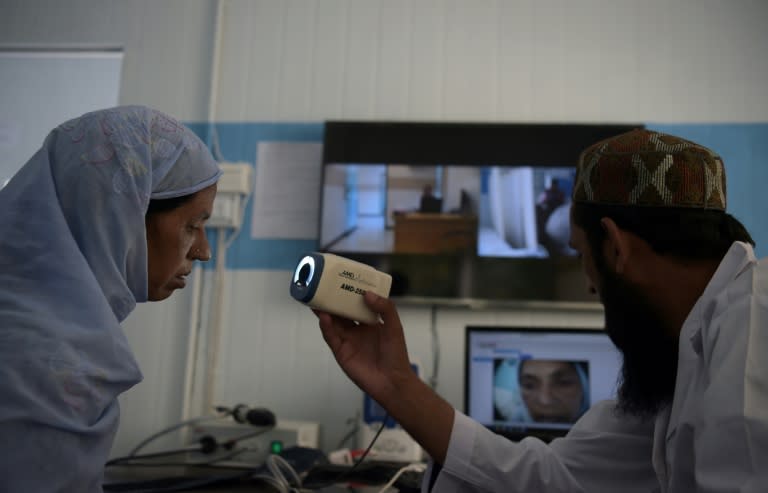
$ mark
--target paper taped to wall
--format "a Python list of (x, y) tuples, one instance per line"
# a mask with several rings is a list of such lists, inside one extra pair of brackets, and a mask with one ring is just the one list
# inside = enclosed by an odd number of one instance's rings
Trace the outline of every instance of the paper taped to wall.
[(314, 142), (266, 142), (258, 144), (251, 225), (251, 238), (287, 238), (296, 239), (317, 238), (318, 233), (320, 185), (322, 169), (322, 143)]

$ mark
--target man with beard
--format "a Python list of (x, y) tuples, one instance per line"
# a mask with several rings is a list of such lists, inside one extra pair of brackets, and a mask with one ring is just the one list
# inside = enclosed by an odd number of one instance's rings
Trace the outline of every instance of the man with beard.
[(750, 235), (737, 220), (725, 212), (725, 173), (721, 159), (709, 149), (683, 139), (645, 130), (637, 130), (594, 144), (580, 155), (571, 208), (571, 245), (580, 255), (590, 290), (598, 294), (604, 306), (606, 330), (624, 357), (617, 400), (598, 403), (579, 419), (567, 436), (546, 444), (532, 437), (516, 443), (494, 434), (453, 408), (411, 372), (402, 326), (393, 302), (368, 294), (364, 297), (369, 307), (381, 315), (382, 324), (360, 325), (316, 311), (323, 336), (344, 372), (388, 411), (432, 457), (426, 476), (423, 491), (450, 492), (756, 492), (768, 489), (768, 338), (768, 260), (756, 260)]

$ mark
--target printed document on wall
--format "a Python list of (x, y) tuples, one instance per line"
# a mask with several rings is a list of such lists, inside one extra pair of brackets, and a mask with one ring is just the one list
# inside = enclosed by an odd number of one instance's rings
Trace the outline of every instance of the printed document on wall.
[(258, 144), (255, 172), (255, 187), (252, 203), (251, 237), (261, 239), (308, 239), (317, 238), (318, 232), (319, 211), (322, 165), (322, 142), (263, 142)]

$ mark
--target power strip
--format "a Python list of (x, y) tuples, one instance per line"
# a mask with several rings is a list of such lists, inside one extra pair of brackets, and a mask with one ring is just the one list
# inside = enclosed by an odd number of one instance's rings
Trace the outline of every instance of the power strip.
[(229, 450), (220, 447), (212, 453), (208, 454), (193, 452), (187, 454), (187, 460), (191, 463), (215, 461), (217, 465), (229, 467), (238, 467), (251, 468), (263, 464), (269, 455), (278, 453), (285, 448), (295, 446), (307, 448), (319, 448), (320, 425), (316, 422), (282, 420), (278, 420), (275, 427), (258, 434), (259, 428), (250, 425), (233, 422), (229, 417), (223, 419), (203, 422), (191, 428), (189, 436), (190, 443), (196, 443), (205, 436), (213, 437), (219, 445), (223, 444), (230, 440), (239, 439), (233, 448)]

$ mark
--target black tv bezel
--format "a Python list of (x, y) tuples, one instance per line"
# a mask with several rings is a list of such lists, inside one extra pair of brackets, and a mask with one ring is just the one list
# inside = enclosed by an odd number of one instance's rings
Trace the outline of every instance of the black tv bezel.
[[(470, 345), (470, 337), (473, 333), (484, 332), (519, 333), (529, 333), (572, 334), (576, 332), (584, 334), (602, 334), (608, 337), (604, 329), (592, 327), (559, 327), (550, 325), (538, 327), (531, 326), (497, 325), (465, 325), (464, 347), (463, 404), (462, 412), (469, 417), (469, 401)], [(564, 436), (570, 430), (564, 429), (541, 428), (534, 426), (516, 428), (505, 432), (483, 425), (492, 431), (511, 440), (518, 441), (526, 437), (535, 437), (548, 442), (555, 438)]]
[(325, 121), (323, 149), (323, 164), (336, 163), (401, 163), (417, 165), (477, 165), (538, 166), (545, 167), (576, 166), (579, 155), (586, 147), (606, 138), (638, 128), (645, 128), (643, 124), (496, 123), (337, 121)]

